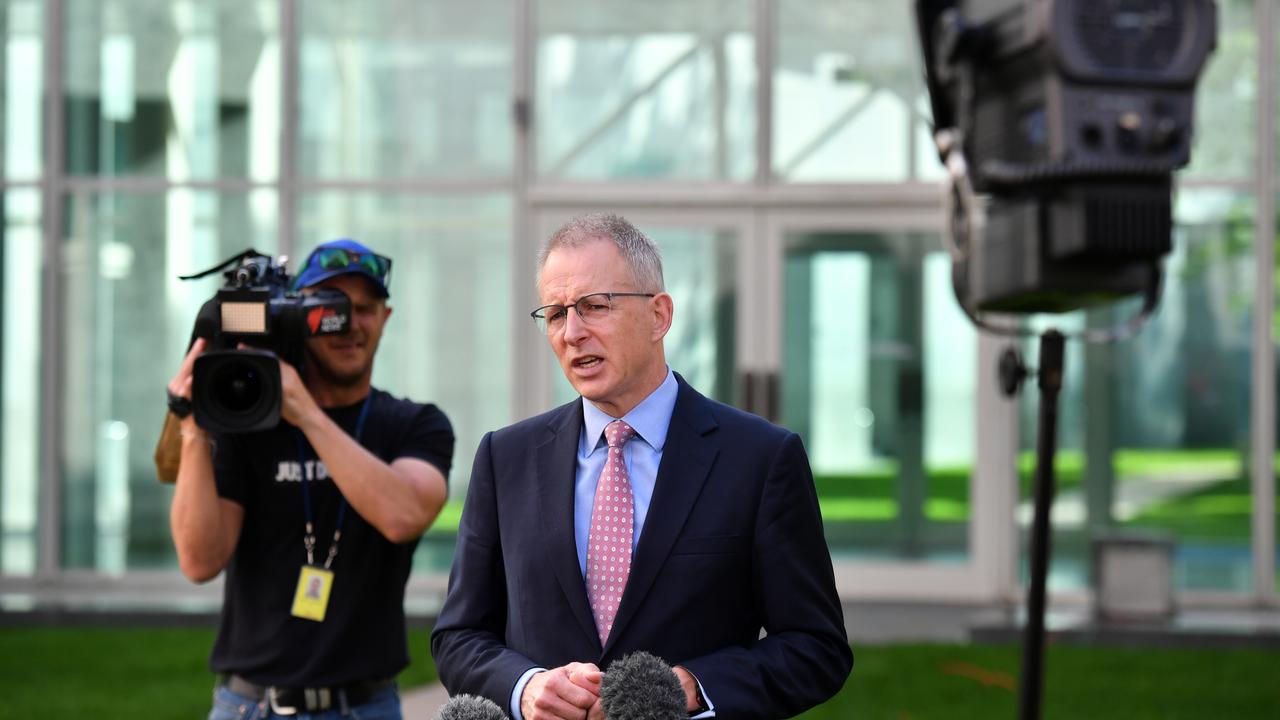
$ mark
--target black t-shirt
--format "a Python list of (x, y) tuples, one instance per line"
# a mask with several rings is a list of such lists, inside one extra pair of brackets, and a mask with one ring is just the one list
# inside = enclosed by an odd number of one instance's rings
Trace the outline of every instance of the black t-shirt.
[[(333, 537), (342, 495), (313, 450), (295, 427), (283, 422), (274, 429), (257, 433), (221, 435), (215, 438), (215, 474), (219, 495), (244, 506), (244, 520), (236, 549), (227, 567), (221, 623), (209, 663), (214, 672), (239, 674), (259, 684), (287, 687), (317, 687), (393, 677), (409, 663), (403, 600), (416, 542), (394, 545), (347, 505), (338, 552), (330, 568), (335, 574), (324, 622), (294, 617), (291, 612), (300, 571), (305, 563), (303, 477), (312, 479), (309, 486), (316, 536), (315, 561), (322, 566)], [(455, 440), (449, 420), (437, 407), (399, 399), (374, 388), (360, 444), (387, 463), (402, 457), (425, 459), (448, 477)], [(362, 403), (325, 410), (327, 414), (353, 438)], [(299, 463), (300, 444), (306, 459)]]

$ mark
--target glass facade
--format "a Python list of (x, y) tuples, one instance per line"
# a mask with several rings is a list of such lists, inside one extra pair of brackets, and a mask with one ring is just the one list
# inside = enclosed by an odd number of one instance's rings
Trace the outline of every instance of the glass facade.
[(40, 109), (44, 86), (44, 6), (36, 0), (0, 0), (0, 122), (0, 200), (3, 204), (0, 243), (0, 575), (31, 576), (37, 569), (39, 533), (40, 396), (42, 359), (40, 324), (43, 258), (41, 193), (30, 182), (39, 180), (43, 170), (44, 131)]
[(974, 460), (972, 413), (977, 335), (964, 319), (948, 292), (949, 263), (935, 235), (798, 233), (788, 237), (784, 273), (782, 424), (800, 434), (808, 447), (830, 543), (838, 556), (959, 562), (966, 560), (968, 533), (968, 483)]
[(459, 3), (446, 0), (381, 0), (353, 3), (342, 0), (319, 0), (297, 4), (300, 15), (300, 85), (297, 152), (299, 174), (309, 178), (358, 178), (362, 179), (507, 177), (513, 162), (511, 114), (514, 3), (504, 0)]
[[(920, 188), (940, 181), (911, 4), (854, 0), (661, 0), (656, 2), (537, 0), (58, 0), (0, 0), (0, 203), (0, 576), (15, 579), (80, 570), (107, 576), (149, 571), (178, 578), (166, 521), (171, 488), (156, 482), (151, 455), (164, 413), (161, 388), (181, 360), (195, 312), (219, 280), (177, 281), (249, 247), (299, 258), (321, 240), (352, 236), (393, 257), (392, 316), (376, 363), (375, 383), (398, 395), (438, 403), (453, 421), (458, 440), (448, 506), (419, 551), (415, 573), (439, 578), (449, 563), (473, 454), (482, 434), (575, 396), (559, 371), (529, 359), (550, 350), (524, 315), (536, 305), (532, 261), (546, 219), (567, 219), (566, 207), (617, 211), (635, 220), (660, 245), (677, 313), (666, 344), (668, 363), (703, 393), (764, 415), (800, 433), (811, 455), (827, 532), (839, 562), (953, 572), (1007, 563), (1020, 552), (1015, 533), (984, 558), (972, 503), (978, 478), (1007, 459), (987, 457), (980, 446), (978, 335), (954, 304), (938, 199)], [(1274, 424), (1277, 401), (1251, 392), (1256, 348), (1276, 346), (1253, 325), (1276, 274), (1258, 259), (1274, 226), (1275, 171), (1259, 173), (1257, 159), (1280, 135), (1273, 111), (1277, 28), (1258, 31), (1259, 15), (1280, 16), (1280, 0), (1219, 0), (1220, 37), (1200, 87), (1193, 164), (1178, 179), (1175, 246), (1159, 311), (1140, 335), (1108, 347), (1068, 343), (1059, 443), (1053, 588), (1086, 588), (1090, 542), (1103, 533), (1153, 533), (1174, 541), (1177, 588), (1261, 595), (1254, 524), (1257, 411)], [(1022, 437), (1020, 521), (1028, 521), (1036, 392), (1024, 386), (1019, 425), (992, 429)], [(1036, 322), (1069, 328), (1108, 325), (1131, 309), (1117, 307)], [(982, 586), (994, 598), (1017, 590)]]
[(20, 189), (0, 194), (3, 204), (2, 247), (0, 251), (0, 574), (31, 575), (35, 572), (37, 555), (40, 400), (42, 373), (40, 314), (42, 291), (40, 269), (42, 264), (40, 195), (36, 190)]
[(44, 33), (43, 4), (37, 0), (3, 0), (0, 4), (0, 39), (4, 44), (4, 52), (0, 54), (0, 77), (3, 81), (3, 90), (0, 94), (0, 133), (4, 136), (0, 147), (0, 163), (5, 181), (31, 180), (40, 176), (43, 166), (42, 148), (44, 133), (40, 110), (44, 76)]
[(535, 129), (538, 176), (550, 179), (624, 179), (749, 180), (755, 172), (756, 94), (754, 4), (749, 0), (662, 0), (640, 4), (619, 0), (585, 4), (568, 0), (546, 0), (535, 3), (537, 36)]
[[(1256, 30), (1256, 0), (1217, 0), (1219, 30), (1216, 50), (1210, 58), (1198, 86), (1192, 162), (1182, 175), (1188, 178), (1240, 179), (1256, 176), (1258, 87), (1260, 77), (1258, 63), (1258, 34)], [(1268, 75), (1268, 81), (1274, 82), (1274, 77)]]
[(929, 103), (924, 84), (912, 3), (853, 3), (840, 0), (781, 0), (777, 5), (777, 55), (773, 72), (774, 87), (772, 172), (778, 180), (790, 182), (896, 182), (939, 179), (943, 174), (931, 136)]
[(66, 174), (84, 176), (142, 175), (178, 181), (219, 178), (249, 178), (266, 182), (276, 178), (281, 109), (279, 92), (280, 50), (277, 3), (254, 0), (191, 0), (175, 3), (168, 0), (70, 0), (65, 3), (65, 77), (63, 81)]
[(68, 225), (60, 251), (60, 285), (63, 289), (61, 388), (63, 422), (59, 468), (62, 481), (61, 561), (67, 568), (90, 568), (106, 573), (175, 565), (167, 518), (171, 487), (157, 483), (152, 456), (164, 417), (163, 388), (185, 354), (198, 308), (223, 283), (220, 274), (187, 283), (176, 277), (210, 268), (250, 246), (268, 254), (276, 251), (277, 226), (273, 193), (229, 194), (176, 189), (160, 194), (81, 194), (67, 198)]
[[(1158, 310), (1138, 335), (1118, 343), (1093, 345), (1069, 341), (1061, 401), (1051, 584), (1058, 589), (1087, 587), (1091, 541), (1120, 533), (1153, 536), (1174, 540), (1174, 583), (1180, 589), (1248, 592), (1252, 586), (1249, 388), (1254, 278), (1254, 199), (1250, 195), (1220, 190), (1181, 190), (1176, 203), (1174, 252), (1165, 262), (1165, 282)], [(1018, 518), (1025, 531), (1031, 520), (1031, 492), (1038, 393), (1030, 383), (1023, 390), (1023, 498)], [(1138, 303), (1134, 302), (1068, 316), (1057, 326), (1065, 330), (1110, 327), (1134, 314)]]

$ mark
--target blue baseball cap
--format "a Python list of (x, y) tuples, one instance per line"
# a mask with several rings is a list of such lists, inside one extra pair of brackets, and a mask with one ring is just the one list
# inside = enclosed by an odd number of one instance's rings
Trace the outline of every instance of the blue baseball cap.
[(385, 298), (389, 297), (388, 283), (392, 263), (391, 259), (374, 252), (364, 245), (352, 239), (343, 238), (321, 243), (308, 255), (294, 281), (292, 289), (297, 290), (313, 286), (329, 278), (348, 273), (362, 275), (370, 279), (381, 296)]

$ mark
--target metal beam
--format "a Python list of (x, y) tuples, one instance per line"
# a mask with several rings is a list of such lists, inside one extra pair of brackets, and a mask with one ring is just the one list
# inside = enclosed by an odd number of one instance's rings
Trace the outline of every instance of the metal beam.
[(1273, 604), (1277, 602), (1276, 579), (1275, 469), (1274, 464), (1276, 423), (1275, 342), (1273, 331), (1276, 298), (1274, 273), (1276, 227), (1274, 113), (1276, 98), (1274, 70), (1276, 57), (1274, 28), (1275, 0), (1264, 0), (1255, 6), (1258, 35), (1258, 77), (1265, 79), (1257, 84), (1256, 172), (1255, 295), (1252, 332), (1251, 429), (1252, 527), (1253, 574), (1255, 596), (1260, 603)]
[(697, 40), (689, 49), (672, 60), (646, 83), (633, 91), (611, 112), (604, 118), (558, 160), (548, 174), (553, 177), (559, 176), (581, 155), (599, 140), (641, 100), (655, 89), (686, 62), (694, 57), (699, 50), (706, 46), (706, 38)]
[(298, 221), (297, 152), (299, 105), (299, 78), (300, 34), (299, 11), (297, 0), (280, 0), (280, 38), (279, 43), (281, 55), (280, 140), (277, 175), (278, 201), (278, 254), (292, 257), (297, 243), (297, 225)]
[(48, 0), (44, 22), (44, 119), (45, 147), (42, 192), (43, 249), (40, 352), (42, 356), (40, 386), (41, 401), (38, 510), (37, 514), (38, 540), (37, 578), (46, 580), (58, 574), (61, 555), (61, 537), (62, 481), (60, 460), (63, 396), (63, 382), (61, 264), (60, 257), (65, 174), (64, 159), (64, 118), (63, 89), (65, 5), (63, 0)]
[(784, 179), (788, 177), (804, 162), (819, 150), (847, 124), (865, 111), (875, 99), (881, 88), (875, 85), (871, 85), (866, 94), (859, 98), (816, 133), (814, 137), (802, 147), (780, 168), (779, 175)]

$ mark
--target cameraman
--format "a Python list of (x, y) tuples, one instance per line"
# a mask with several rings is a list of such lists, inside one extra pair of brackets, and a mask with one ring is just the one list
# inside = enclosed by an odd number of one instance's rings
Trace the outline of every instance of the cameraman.
[[(308, 338), (299, 370), (281, 360), (283, 422), (270, 431), (209, 436), (188, 413), (181, 421), (181, 457), (170, 521), (182, 573), (194, 582), (206, 582), (226, 570), (224, 603), (209, 666), (221, 676), (209, 720), (287, 716), (401, 718), (395, 677), (408, 663), (403, 597), (414, 549), (444, 504), (455, 438), (449, 421), (437, 407), (399, 399), (371, 386), (373, 358), (391, 309), (387, 304), (390, 260), (346, 239), (321, 244), (310, 254), (296, 277), (295, 289), (335, 287), (351, 298), (352, 317), (348, 333)], [(207, 343), (197, 339), (168, 388), (171, 395), (191, 399), (193, 363)]]

